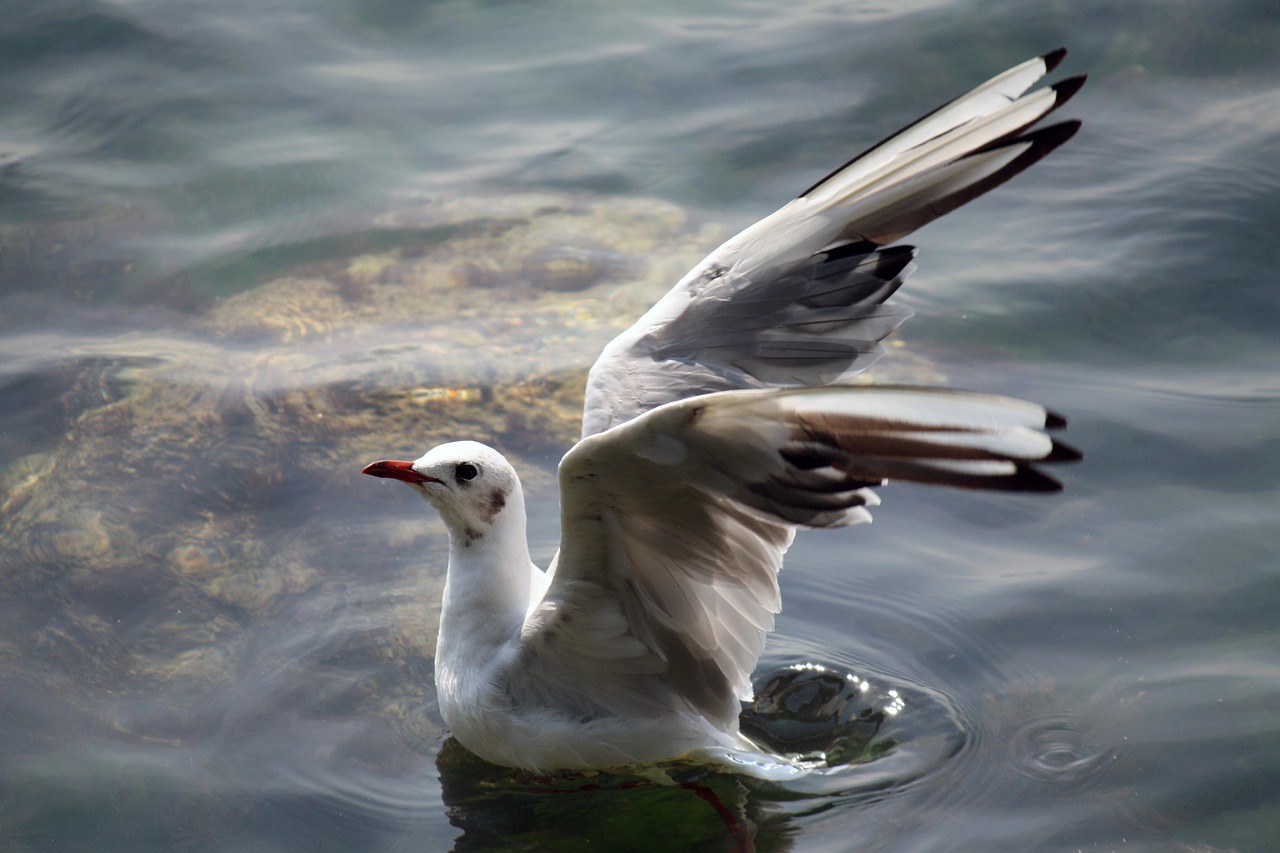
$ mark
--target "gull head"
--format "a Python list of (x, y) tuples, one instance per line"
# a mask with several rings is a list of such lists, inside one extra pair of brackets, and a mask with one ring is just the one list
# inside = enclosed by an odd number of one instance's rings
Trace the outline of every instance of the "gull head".
[(401, 480), (421, 494), (440, 514), (452, 536), (467, 548), (483, 539), (503, 515), (520, 497), (520, 485), (516, 472), (505, 458), (493, 448), (474, 441), (459, 441), (438, 446), (413, 462), (390, 460), (377, 461), (362, 469), (362, 473), (378, 477)]

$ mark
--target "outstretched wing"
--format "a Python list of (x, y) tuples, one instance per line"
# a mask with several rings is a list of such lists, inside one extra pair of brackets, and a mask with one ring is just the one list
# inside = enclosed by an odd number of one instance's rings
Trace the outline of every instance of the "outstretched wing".
[(1085, 82), (1081, 76), (1024, 95), (1027, 89), (1062, 61), (1064, 48), (1012, 68), (855, 157), (781, 209), (738, 234), (708, 256), (629, 329), (608, 345), (590, 371), (584, 410), (583, 436), (595, 434), (665, 403), (695, 395), (729, 389), (829, 385), (864, 369), (884, 352), (879, 342), (911, 314), (908, 309), (883, 304), (911, 272), (912, 247), (881, 248), (1013, 177), (1070, 138), (1080, 126), (1074, 120), (1030, 132), (1029, 128), (1064, 102)]
[(796, 527), (836, 527), (870, 519), (866, 508), (879, 502), (869, 488), (886, 478), (982, 489), (1051, 490), (1060, 486), (1034, 465), (1079, 458), (1075, 452), (1054, 442), (1043, 430), (1063, 423), (1040, 406), (1014, 399), (927, 388), (838, 386), (829, 388), (722, 392), (665, 405), (579, 443), (561, 462), (562, 548), (547, 592), (524, 625), (516, 695), (537, 696), (546, 706), (579, 719), (610, 715), (637, 717), (683, 707), (727, 733), (736, 732), (739, 704), (780, 604), (776, 575)]

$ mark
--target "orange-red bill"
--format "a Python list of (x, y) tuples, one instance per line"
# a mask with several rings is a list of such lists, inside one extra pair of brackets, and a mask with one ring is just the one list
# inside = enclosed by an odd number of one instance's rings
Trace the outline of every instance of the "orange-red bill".
[(361, 473), (377, 477), (395, 479), (416, 484), (427, 482), (440, 482), (437, 478), (431, 477), (420, 473), (412, 468), (413, 463), (408, 461), (382, 460), (368, 465), (363, 468)]

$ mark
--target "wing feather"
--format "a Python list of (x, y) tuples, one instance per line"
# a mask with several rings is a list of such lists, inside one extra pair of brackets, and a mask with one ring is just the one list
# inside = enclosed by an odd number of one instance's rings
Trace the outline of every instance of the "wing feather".
[(733, 389), (823, 385), (843, 381), (872, 364), (885, 352), (879, 342), (911, 315), (907, 308), (882, 304), (912, 272), (913, 248), (885, 246), (1015, 176), (1072, 137), (1080, 123), (1071, 121), (1032, 131), (1032, 126), (1066, 102), (1085, 81), (1079, 76), (1024, 95), (1030, 87), (1060, 63), (1066, 51), (1059, 49), (1008, 70), (875, 145), (823, 178), (781, 209), (732, 238), (701, 262), (643, 317), (607, 346), (589, 373), (582, 435), (593, 435), (661, 405), (691, 396)]
[[(980, 488), (1040, 490), (1056, 483), (1035, 466), (1079, 457), (1044, 433), (1062, 421), (1038, 405), (1008, 398), (940, 389), (874, 386), (720, 392), (667, 404), (579, 443), (561, 462), (562, 546), (548, 592), (525, 626), (523, 677), (537, 682), (561, 711), (588, 715), (640, 708), (682, 708), (726, 733), (736, 732), (739, 699), (749, 694), (749, 679), (780, 606), (777, 573), (796, 528), (846, 525), (870, 519), (866, 509), (879, 503), (868, 487), (889, 478)], [(591, 612), (593, 618), (564, 620), (561, 615)]]

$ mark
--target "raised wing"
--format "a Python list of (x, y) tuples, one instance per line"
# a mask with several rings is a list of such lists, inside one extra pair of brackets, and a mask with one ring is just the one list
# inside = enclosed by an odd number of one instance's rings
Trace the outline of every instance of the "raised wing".
[(1029, 132), (1029, 128), (1064, 102), (1085, 82), (1081, 76), (1023, 95), (1029, 87), (1059, 64), (1066, 52), (1063, 48), (1012, 68), (860, 154), (776, 212), (732, 238), (701, 262), (646, 314), (607, 347), (590, 371), (582, 435), (593, 435), (665, 403), (700, 394), (731, 389), (822, 385), (838, 382), (867, 367), (884, 352), (879, 342), (911, 314), (908, 309), (883, 304), (912, 270), (913, 248), (884, 246), (1008, 180), (1070, 138), (1080, 126), (1075, 120)]
[(776, 574), (796, 528), (840, 526), (867, 520), (877, 497), (867, 488), (889, 477), (925, 483), (985, 489), (1050, 490), (1060, 487), (1034, 465), (1079, 458), (1042, 431), (1063, 423), (1040, 406), (1012, 399), (939, 389), (837, 386), (828, 388), (724, 392), (668, 404), (579, 443), (561, 462), (562, 548), (548, 591), (524, 625), (516, 695), (534, 696), (558, 713), (584, 719), (685, 707), (727, 733), (736, 732), (739, 704), (780, 604)]

